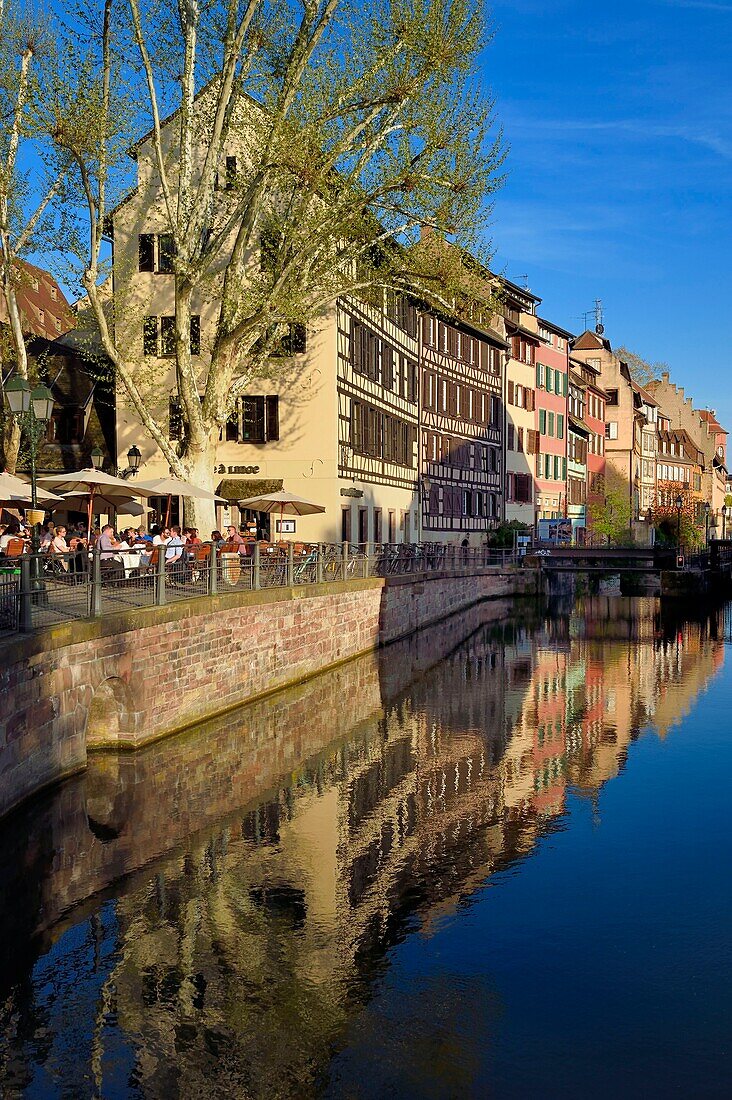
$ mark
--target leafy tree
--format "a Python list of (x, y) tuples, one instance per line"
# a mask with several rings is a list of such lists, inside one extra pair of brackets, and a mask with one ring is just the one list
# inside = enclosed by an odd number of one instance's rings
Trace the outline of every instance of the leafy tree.
[[(60, 81), (53, 110), (63, 120), (54, 133), (58, 148), (72, 157), (86, 208), (89, 249), (82, 257), (84, 288), (98, 325), (101, 341), (134, 410), (176, 474), (210, 486), (219, 436), (234, 402), (256, 375), (281, 370), (271, 356), (293, 325), (317, 322), (342, 295), (410, 290), (452, 309), (464, 274), (463, 249), (485, 255), (480, 233), (503, 158), (501, 133), (490, 139), (492, 105), (477, 85), (477, 61), (487, 39), (482, 5), (476, 0), (269, 0), (104, 0), (85, 40), (93, 44), (81, 57), (81, 34), (67, 57), (84, 78), (83, 93), (70, 102)], [(124, 153), (145, 130), (149, 132), (154, 162), (151, 202), (158, 224), (170, 235), (175, 305), (174, 367), (184, 431), (178, 446), (168, 439), (167, 393), (152, 401), (138, 344), (120, 337), (124, 326), (111, 322), (99, 287), (106, 275), (104, 240), (114, 188), (126, 171)], [(190, 355), (190, 326), (194, 298), (215, 304), (216, 318), (200, 358)], [(227, 150), (239, 149), (236, 172), (220, 187)], [(115, 269), (116, 321), (125, 294), (124, 273)], [(433, 241), (447, 235), (461, 248), (437, 249)]]
[[(677, 482), (659, 482), (652, 511), (657, 541), (665, 545), (674, 546), (680, 545), (688, 550), (697, 550), (703, 548), (706, 536), (706, 525), (696, 499), (689, 489), (683, 488)], [(677, 500), (681, 500), (681, 509), (677, 505)]]
[(617, 357), (628, 365), (633, 381), (642, 386), (646, 386), (649, 382), (659, 379), (662, 372), (668, 370), (668, 366), (663, 362), (652, 363), (624, 346), (620, 346), (616, 351)]
[(622, 545), (632, 541), (631, 531), (632, 509), (628, 483), (612, 468), (608, 467), (606, 474), (597, 480), (596, 489), (599, 499), (590, 500), (587, 507), (588, 524), (592, 539), (602, 538), (612, 545)]
[[(47, 142), (48, 130), (44, 107), (47, 101), (49, 68), (53, 65), (53, 37), (48, 20), (0, 0), (0, 114), (3, 124), (0, 134), (0, 317), (4, 322), (0, 347), (0, 363), (5, 378), (12, 367), (19, 376), (28, 379), (29, 371), (26, 338), (18, 298), (27, 275), (21, 259), (55, 241), (56, 213), (54, 203), (60, 200), (69, 177), (70, 158)], [(15, 471), (19, 453), (20, 434), (16, 424), (8, 417), (3, 422), (3, 459), (6, 470)], [(1, 416), (5, 416), (3, 396), (0, 392)], [(67, 92), (73, 94), (73, 78)]]

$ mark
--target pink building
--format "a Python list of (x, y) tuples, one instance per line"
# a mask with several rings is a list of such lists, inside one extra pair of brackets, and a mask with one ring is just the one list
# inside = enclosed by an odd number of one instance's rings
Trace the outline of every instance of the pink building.
[(567, 410), (569, 341), (572, 335), (548, 321), (538, 318), (540, 343), (536, 351), (536, 427), (538, 435), (538, 446), (535, 458), (535, 480), (536, 520), (566, 517), (567, 451)]

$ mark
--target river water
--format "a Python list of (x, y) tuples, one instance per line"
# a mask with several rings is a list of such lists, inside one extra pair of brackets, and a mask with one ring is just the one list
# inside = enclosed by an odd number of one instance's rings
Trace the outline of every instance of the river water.
[(0, 827), (0, 1096), (42, 1098), (438, 1097), (729, 1097), (732, 1093), (732, 835), (730, 809), (732, 677), (726, 651), (732, 616), (725, 607), (686, 618), (652, 600), (593, 598), (568, 608), (487, 604), (239, 713), (135, 754), (93, 756), (88, 771), (22, 809)]

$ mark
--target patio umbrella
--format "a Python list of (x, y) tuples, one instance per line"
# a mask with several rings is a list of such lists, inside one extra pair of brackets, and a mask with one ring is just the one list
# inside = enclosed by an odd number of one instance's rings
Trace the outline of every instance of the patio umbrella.
[[(0, 473), (0, 504), (7, 507), (22, 507), (32, 505), (32, 492), (31, 485), (15, 475), (7, 473)], [(60, 502), (61, 498), (39, 487), (36, 494), (39, 507), (49, 510), (49, 506), (52, 506)]]
[(282, 533), (282, 519), (284, 514), (301, 516), (326, 512), (325, 507), (311, 502), (286, 491), (282, 490), (277, 492), (237, 501), (238, 506), (256, 511), (271, 513), (280, 512), (280, 533)]
[(91, 533), (91, 524), (94, 505), (96, 501), (115, 508), (123, 504), (128, 504), (137, 497), (147, 498), (156, 494), (150, 490), (137, 485), (133, 487), (125, 480), (105, 473), (92, 467), (77, 472), (69, 473), (46, 475), (38, 479), (51, 489), (67, 493), (69, 497), (88, 499), (88, 537)]
[(149, 489), (157, 496), (168, 496), (165, 525), (169, 526), (172, 497), (177, 496), (189, 497), (195, 499), (214, 501), (218, 503), (229, 503), (225, 498), (221, 497), (208, 490), (173, 476), (151, 480), (138, 483), (144, 487)]

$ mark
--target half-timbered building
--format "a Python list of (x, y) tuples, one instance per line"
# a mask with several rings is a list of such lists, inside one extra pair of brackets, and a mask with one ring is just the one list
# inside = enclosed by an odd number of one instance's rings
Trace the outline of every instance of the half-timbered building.
[(423, 538), (428, 541), (465, 541), (477, 545), (501, 522), (503, 515), (503, 374), (506, 342), (499, 334), (481, 326), (449, 320), (426, 311), (422, 316), (421, 338), (421, 424), (422, 522)]
[(418, 499), (417, 448), (418, 430), (418, 316), (416, 306), (405, 297), (388, 294), (382, 309), (351, 297), (338, 302), (338, 354), (337, 377), (341, 539), (354, 543), (413, 542), (420, 538)]

